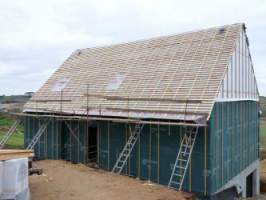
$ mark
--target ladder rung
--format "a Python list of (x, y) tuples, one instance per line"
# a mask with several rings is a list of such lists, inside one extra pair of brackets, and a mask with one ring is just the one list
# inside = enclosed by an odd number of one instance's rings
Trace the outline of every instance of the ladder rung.
[(175, 166), (180, 169), (186, 169), (184, 167), (180, 166)]
[(182, 159), (178, 159), (178, 160), (183, 162), (187, 162), (187, 160)]
[(184, 148), (191, 148), (193, 146), (191, 145), (180, 145)]
[(180, 185), (180, 183), (175, 181), (171, 181), (171, 184)]
[(182, 175), (176, 173), (172, 174), (176, 176), (182, 177)]
[(116, 167), (116, 169), (120, 169), (122, 167), (117, 164)]

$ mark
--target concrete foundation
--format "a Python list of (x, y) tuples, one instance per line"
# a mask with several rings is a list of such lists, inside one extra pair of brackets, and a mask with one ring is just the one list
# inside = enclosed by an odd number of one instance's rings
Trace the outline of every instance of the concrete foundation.
[(236, 187), (237, 191), (241, 198), (242, 197), (246, 197), (247, 195), (247, 178), (251, 173), (252, 175), (252, 196), (254, 196), (259, 195), (260, 191), (260, 187), (259, 168), (260, 164), (259, 160), (257, 160), (250, 165), (244, 170), (232, 179), (215, 193), (219, 193), (227, 189), (232, 187)]

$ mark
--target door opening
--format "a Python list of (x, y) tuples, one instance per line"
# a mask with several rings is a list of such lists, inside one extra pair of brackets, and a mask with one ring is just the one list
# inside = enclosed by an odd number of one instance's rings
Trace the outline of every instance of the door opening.
[(88, 163), (96, 163), (97, 161), (97, 150), (98, 152), (97, 144), (97, 127), (89, 127), (88, 130)]
[(253, 197), (253, 173), (252, 173), (246, 177), (246, 197)]

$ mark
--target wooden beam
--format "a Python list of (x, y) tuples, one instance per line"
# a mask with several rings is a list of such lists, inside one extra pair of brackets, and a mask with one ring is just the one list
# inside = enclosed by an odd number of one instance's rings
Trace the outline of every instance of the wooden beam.
[(55, 99), (51, 99), (49, 100), (30, 100), (28, 101), (37, 102), (44, 102), (42, 103), (51, 102), (71, 102), (73, 101), (69, 99), (65, 99), (64, 101), (64, 99), (60, 100)]
[(0, 160), (6, 160), (22, 158), (29, 158), (34, 156), (33, 150), (9, 150), (3, 149), (1, 150), (0, 151)]
[(134, 109), (120, 108), (108, 107), (103, 108), (106, 110), (116, 111), (131, 112), (136, 112), (143, 113), (141, 112), (148, 113), (153, 113), (170, 114), (176, 114), (193, 115), (200, 115), (207, 116), (207, 113), (201, 112), (192, 112), (188, 111), (184, 112), (180, 111), (160, 110), (154, 110), (138, 109)]
[(147, 98), (143, 97), (132, 97), (114, 96), (112, 94), (112, 96), (97, 94), (83, 94), (86, 96), (101, 98), (108, 100), (117, 101), (155, 101), (159, 102), (182, 103), (188, 103), (195, 104), (202, 103), (202, 100), (194, 99), (180, 99), (162, 98), (155, 98), (151, 97)]

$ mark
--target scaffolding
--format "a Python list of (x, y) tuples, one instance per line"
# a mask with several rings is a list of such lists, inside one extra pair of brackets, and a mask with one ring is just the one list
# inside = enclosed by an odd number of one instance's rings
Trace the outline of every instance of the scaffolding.
[[(32, 141), (28, 144), (27, 149), (34, 149), (34, 147), (44, 133), (49, 123), (46, 119), (53, 118), (60, 121), (61, 125), (64, 123), (72, 136), (77, 142), (79, 148), (81, 148), (89, 154), (85, 158), (86, 163), (98, 163), (99, 155), (98, 144), (90, 146), (89, 143), (89, 128), (93, 121), (108, 121), (121, 123), (134, 124), (135, 128), (119, 155), (114, 166), (112, 168), (112, 172), (120, 174), (123, 170), (127, 163), (128, 159), (138, 140), (144, 125), (160, 124), (163, 125), (173, 125), (184, 126), (187, 132), (182, 139), (182, 141), (169, 182), (168, 187), (172, 187), (179, 185), (175, 188), (181, 191), (183, 182), (189, 163), (196, 137), (197, 132), (199, 127), (205, 127), (207, 124), (198, 124), (192, 123), (186, 120), (187, 110), (187, 105), (190, 103), (200, 103), (202, 100), (192, 100), (186, 99), (182, 100), (174, 99), (162, 99), (158, 98), (154, 99), (122, 97), (118, 96), (113, 96), (101, 95), (101, 98), (110, 99), (114, 101), (127, 101), (127, 118), (117, 118), (102, 116), (91, 116), (90, 113), (89, 98), (95, 95), (89, 93), (89, 84), (87, 84), (85, 96), (86, 100), (86, 112), (82, 115), (70, 115), (63, 112), (63, 102), (71, 102), (71, 99), (66, 100), (63, 95), (63, 91), (60, 92), (60, 100), (40, 100), (36, 101), (36, 108), (41, 108), (37, 106), (37, 102), (56, 102), (60, 103), (60, 110), (57, 114), (52, 108), (48, 112), (52, 113), (39, 114), (37, 113), (22, 113), (17, 115), (22, 116), (28, 116), (40, 119), (45, 119), (39, 129)], [(183, 121), (165, 121), (138, 119), (132, 118), (130, 114), (131, 111), (130, 106), (130, 101), (148, 101), (155, 101), (174, 102), (185, 103), (185, 108), (183, 112), (185, 117)], [(86, 121), (86, 142), (82, 143), (77, 133), (79, 132), (79, 127), (73, 128), (70, 123), (70, 121), (81, 121), (79, 120)], [(97, 154), (97, 157), (90, 159), (89, 153), (90, 154)], [(178, 173), (175, 171), (178, 169), (184, 169)], [(183, 158), (179, 157), (184, 154), (186, 154)], [(67, 150), (67, 154), (71, 153)], [(196, 129), (196, 132), (191, 131)], [(178, 180), (175, 179), (179, 176)], [(100, 106), (99, 110), (101, 110)], [(71, 150), (71, 143), (70, 148)]]

